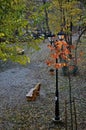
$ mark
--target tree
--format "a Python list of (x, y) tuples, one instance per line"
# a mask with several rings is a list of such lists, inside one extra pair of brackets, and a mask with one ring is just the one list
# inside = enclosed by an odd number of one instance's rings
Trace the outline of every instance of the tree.
[[(38, 50), (39, 49), (38, 45), (41, 39), (40, 40), (36, 39), (34, 41), (34, 39), (31, 34), (35, 31), (41, 30), (39, 31), (43, 32), (46, 30), (56, 33), (60, 31), (62, 29), (66, 32), (67, 36), (67, 40), (68, 42), (68, 38), (71, 37), (72, 33), (73, 30), (70, 30), (70, 23), (72, 23), (72, 25), (74, 28), (78, 26), (82, 26), (85, 27), (86, 23), (85, 24), (86, 18), (85, 13), (83, 13), (83, 11), (85, 8), (84, 9), (79, 7), (80, 4), (79, 3), (77, 0), (73, 0), (69, 1), (70, 0), (65, 0), (59, 1), (61, 0), (56, 0), (50, 1), (52, 0), (46, 0), (46, 2), (42, 0), (37, 0), (32, 1), (28, 0), (1, 0), (0, 5), (0, 55), (0, 59), (6, 60), (7, 59), (11, 59), (12, 61), (19, 62), (20, 57), (24, 57), (24, 59), (30, 61), (30, 59), (26, 56), (25, 55), (21, 56), (17, 55), (16, 47), (20, 47), (23, 48), (23, 43), (22, 45), (20, 41), (23, 39), (24, 41), (24, 43), (27, 39), (28, 47), (32, 47), (37, 49)], [(27, 35), (27, 36), (24, 35), (28, 34)]]
[(24, 64), (27, 62), (30, 62), (30, 60), (27, 56), (23, 55), (23, 56), (17, 54), (18, 52), (17, 53), (17, 49), (20, 45), (20, 48), (22, 48), (22, 44), (21, 46), (19, 42), (18, 36), (21, 36), (23, 33), (22, 29), (26, 26), (27, 22), (24, 17), (25, 4), (25, 0), (21, 1), (23, 0), (1, 0), (0, 5), (0, 60), (2, 60), (6, 61), (7, 59), (11, 59), (12, 61), (17, 62)]
[[(85, 1), (81, 1), (81, 2), (77, 0), (52, 0), (54, 1), (50, 1), (50, 5), (48, 9), (48, 18), (50, 30), (52, 30), (52, 32), (57, 33), (61, 30), (63, 30), (66, 34), (66, 39), (67, 43), (71, 44), (69, 45), (75, 44), (76, 48), (75, 51), (76, 63), (77, 61), (77, 50), (78, 44), (80, 40), (80, 39), (85, 31), (86, 31), (86, 12), (85, 14), (86, 10)], [(80, 28), (80, 33), (78, 37), (77, 42), (73, 43), (72, 40), (72, 36), (75, 32), (76, 33), (78, 34), (79, 30)]]
[[(72, 93), (71, 89), (72, 91), (71, 80), (71, 72), (74, 68), (73, 64), (72, 66), (71, 64), (71, 60), (73, 60), (73, 56), (71, 52), (70, 52), (68, 48), (69, 46), (70, 45), (66, 42), (62, 40), (63, 41), (56, 41), (54, 44), (54, 46), (50, 45), (47, 46), (49, 47), (51, 51), (51, 56), (50, 54), (49, 60), (46, 61), (46, 62), (48, 66), (52, 66), (52, 67), (56, 68), (56, 76), (57, 80), (56, 78), (56, 84), (59, 84), (57, 83), (58, 79), (58, 75), (57, 77), (58, 68), (59, 69), (63, 67), (67, 67), (67, 73), (69, 84), (68, 83), (69, 87), (69, 99), (70, 107), (71, 121), (71, 130), (73, 130), (73, 118), (72, 103)], [(69, 55), (71, 54), (71, 59)], [(72, 48), (73, 48), (72, 44), (71, 47)], [(57, 100), (58, 102), (58, 98), (57, 96)]]
[[(55, 68), (59, 69), (65, 66), (67, 66), (71, 72), (72, 68), (73, 70), (73, 65), (71, 65), (71, 61), (73, 60), (73, 56), (71, 52), (69, 50), (69, 44), (67, 42), (63, 41), (57, 41), (53, 44), (55, 44), (54, 47), (52, 45), (48, 45), (48, 48), (50, 48), (51, 52), (49, 59), (49, 60), (46, 61), (47, 65), (50, 66), (54, 67)], [(59, 59), (59, 62), (58, 63), (54, 62), (57, 61), (54, 59)], [(73, 47), (75, 46), (71, 45), (71, 49), (75, 48)], [(71, 54), (71, 58), (70, 56)], [(74, 62), (73, 63), (74, 65)]]
[[(31, 37), (31, 32), (28, 31), (32, 30), (31, 31), (36, 27), (36, 24), (33, 23), (33, 18), (35, 22), (36, 15), (35, 6), (34, 2), (29, 1), (25, 0), (1, 0), (0, 5), (0, 60), (4, 60), (5, 61), (10, 59), (11, 60), (15, 62), (17, 62), (23, 64), (27, 64), (25, 63), (30, 62), (30, 58), (26, 55), (20, 55), (18, 51), (24, 50), (24, 46), (27, 46), (35, 48), (37, 50), (40, 48), (37, 46), (40, 41), (41, 40), (34, 40), (32, 36)], [(28, 35), (25, 37), (26, 33), (26, 29), (27, 29)], [(28, 42), (27, 42), (25, 38), (27, 38), (28, 40)], [(27, 6), (31, 8), (27, 9)], [(24, 44), (21, 43), (23, 43), (24, 41)], [(22, 41), (23, 38), (23, 42)], [(31, 5), (28, 5), (29, 4)]]

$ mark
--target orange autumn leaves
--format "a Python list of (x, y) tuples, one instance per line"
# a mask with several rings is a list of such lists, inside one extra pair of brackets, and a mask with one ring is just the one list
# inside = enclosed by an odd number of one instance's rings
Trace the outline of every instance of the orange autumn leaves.
[(49, 60), (48, 61), (47, 59), (46, 64), (49, 66), (53, 65), (53, 67), (58, 69), (63, 67), (68, 65), (65, 63), (55, 63)]
[[(69, 55), (71, 54), (71, 53), (69, 49), (69, 45), (68, 46), (67, 42), (63, 41), (56, 41), (54, 44), (54, 46), (50, 45), (48, 45), (48, 47), (51, 51), (50, 57), (49, 60), (46, 61), (46, 63), (48, 66), (52, 66), (58, 69), (64, 66), (67, 66), (67, 62), (64, 61), (70, 61)], [(60, 62), (56, 63), (55, 60), (56, 59), (59, 61), (61, 59), (65, 62), (58, 63)], [(74, 48), (73, 44), (71, 47), (70, 45), (70, 48), (74, 49)]]

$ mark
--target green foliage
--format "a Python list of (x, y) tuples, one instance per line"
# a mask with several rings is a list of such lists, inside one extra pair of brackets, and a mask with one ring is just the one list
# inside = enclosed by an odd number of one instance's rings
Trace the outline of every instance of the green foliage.
[[(62, 1), (58, 0), (52, 0), (54, 1), (46, 2), (46, 3), (43, 7), (41, 4), (40, 10), (41, 8), (40, 15), (43, 14), (43, 10), (44, 8), (45, 10), (44, 6), (47, 6), (47, 9), (46, 7), (48, 14), (48, 21), (50, 29), (51, 31), (52, 29), (52, 32), (56, 33), (60, 31), (63, 26), (64, 30), (64, 31), (70, 34), (70, 22), (72, 22), (73, 26), (79, 26), (80, 21), (84, 21), (82, 22), (85, 23), (85, 18), (82, 19), (84, 20), (80, 19), (82, 17), (80, 16), (85, 16), (85, 10), (84, 10), (85, 8), (81, 8), (81, 3), (79, 1), (75, 0), (60, 0)], [(84, 7), (84, 5), (82, 6)], [(45, 15), (41, 15), (43, 16)]]
[[(31, 35), (31, 33), (38, 29), (43, 31), (47, 30), (46, 23), (46, 21), (45, 8), (48, 14), (48, 21), (49, 27), (51, 31), (57, 34), (61, 29), (63, 27), (65, 32), (69, 33), (70, 35), (70, 22), (72, 22), (74, 26), (86, 26), (86, 16), (85, 11), (86, 9), (83, 3), (83, 8), (81, 8), (81, 5), (79, 1), (75, 0), (70, 0), (72, 1), (66, 0), (59, 1), (61, 0), (46, 1), (44, 5), (42, 0), (42, 2), (40, 1), (22, 0), (1, 0), (0, 3), (0, 59), (1, 59), (5, 60), (10, 58), (14, 60), (12, 61), (19, 61), (17, 60), (16, 60), (18, 55), (16, 54), (15, 56), (15, 50), (14, 46), (16, 46), (21, 40), (24, 42), (28, 41), (28, 46), (31, 47), (32, 47), (37, 50), (39, 49), (39, 43), (44, 39), (38, 39), (34, 40)], [(23, 56), (18, 56), (22, 58), (24, 56), (25, 61), (26, 60), (25, 55), (22, 55)], [(21, 48), (23, 48), (22, 41), (21, 43)], [(25, 34), (25, 33), (27, 33), (26, 37)]]
[[(5, 61), (9, 59), (10, 59), (15, 62), (22, 63), (20, 64), (25, 64), (30, 61), (29, 57), (24, 54), (25, 55), (18, 55), (18, 53), (16, 49), (16, 46), (19, 46), (20, 48), (19, 41), (20, 41), (22, 36), (24, 35), (26, 27), (28, 23), (28, 20), (24, 17), (26, 17), (26, 0), (1, 0), (0, 3), (0, 60), (4, 60)], [(21, 49), (23, 48), (22, 41), (21, 43)], [(30, 37), (31, 36), (28, 36), (28, 40)]]

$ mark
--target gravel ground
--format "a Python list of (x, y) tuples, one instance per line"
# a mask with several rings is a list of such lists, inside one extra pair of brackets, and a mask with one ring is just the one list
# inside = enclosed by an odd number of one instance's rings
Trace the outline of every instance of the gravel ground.
[[(54, 101), (55, 95), (55, 84), (56, 80), (55, 79), (55, 75), (50, 75), (48, 66), (45, 63), (45, 61), (48, 57), (50, 52), (48, 48), (47, 49), (47, 44), (46, 40), (44, 44), (43, 42), (40, 46), (41, 49), (37, 52), (36, 52), (31, 55), (29, 54), (31, 58), (31, 63), (26, 66), (23, 66), (9, 62), (4, 65), (6, 66), (0, 66), (2, 67), (0, 73), (0, 130), (66, 130), (64, 124), (65, 123), (58, 124), (58, 125), (52, 122), (52, 119), (55, 115), (54, 106), (55, 108), (55, 99)], [(86, 128), (86, 65), (86, 60), (84, 60), (84, 62), (79, 64), (80, 68), (81, 66), (83, 67), (79, 69), (79, 74), (76, 76), (71, 76), (72, 92), (72, 96), (75, 97), (75, 101), (77, 117), (77, 125), (78, 129), (76, 130), (85, 130)], [(68, 122), (69, 130), (70, 130), (70, 122), (69, 103), (69, 96), (68, 79), (67, 77), (62, 75), (61, 71), (59, 71), (59, 89), (60, 115), (63, 122), (64, 122), (65, 116), (65, 100), (67, 100), (68, 102), (67, 106), (68, 108)], [(37, 97), (36, 101), (32, 101), (28, 102), (26, 99), (26, 95), (31, 88), (35, 86), (39, 81), (41, 83), (41, 87), (40, 96)]]

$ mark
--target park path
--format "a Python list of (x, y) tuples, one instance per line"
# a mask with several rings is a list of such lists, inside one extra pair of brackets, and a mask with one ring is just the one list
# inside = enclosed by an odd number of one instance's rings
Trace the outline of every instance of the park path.
[[(31, 58), (31, 63), (24, 67), (19, 65), (15, 65), (14, 63), (13, 68), (11, 65), (11, 68), (4, 70), (6, 71), (0, 72), (0, 118), (4, 117), (5, 112), (7, 109), (11, 109), (12, 111), (12, 108), (21, 107), (24, 105), (27, 105), (28, 103), (26, 100), (26, 95), (29, 90), (36, 84), (39, 82), (43, 85), (41, 86), (40, 99), (41, 99), (39, 102), (46, 99), (47, 95), (51, 96), (52, 98), (52, 93), (54, 96), (55, 91), (55, 75), (53, 75), (53, 76), (49, 74), (49, 69), (47, 65), (46, 66), (45, 61), (49, 56), (50, 51), (49, 50), (47, 47), (48, 42), (46, 41), (42, 43), (41, 42), (40, 47), (41, 49), (32, 54), (31, 55), (29, 51), (29, 55)], [(73, 77), (71, 78), (72, 82), (72, 92), (73, 96), (77, 99), (77, 106), (79, 114), (78, 115), (79, 122), (81, 122), (81, 123), (85, 122), (86, 112), (86, 77), (85, 76), (80, 70), (81, 74), (80, 74), (75, 77)], [(68, 81), (67, 77), (64, 77), (59, 71), (59, 84), (60, 100), (61, 114), (63, 117), (64, 102), (66, 98), (68, 100), (69, 97), (68, 92)], [(53, 104), (54, 102), (54, 97), (53, 98)], [(10, 125), (9, 127), (11, 127)], [(5, 130), (4, 128), (3, 130)], [(33, 130), (32, 128), (31, 130)]]

